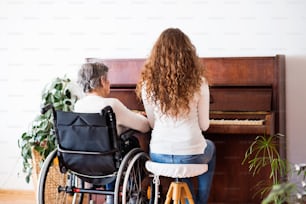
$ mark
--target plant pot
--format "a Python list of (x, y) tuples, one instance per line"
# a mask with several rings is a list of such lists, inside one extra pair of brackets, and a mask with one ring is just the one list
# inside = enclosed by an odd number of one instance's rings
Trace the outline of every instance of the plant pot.
[(40, 171), (41, 167), (42, 157), (34, 148), (31, 149), (32, 157), (32, 167), (33, 165), (32, 174), (32, 179), (34, 187), (35, 195), (37, 195), (37, 190), (38, 192), (37, 186), (38, 188), (37, 184)]

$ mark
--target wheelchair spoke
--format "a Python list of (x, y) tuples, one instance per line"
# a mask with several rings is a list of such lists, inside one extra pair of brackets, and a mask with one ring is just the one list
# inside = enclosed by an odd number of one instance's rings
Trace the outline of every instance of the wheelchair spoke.
[(141, 200), (144, 200), (145, 197), (142, 192), (142, 182), (143, 180), (146, 176), (146, 171), (143, 164), (148, 159), (146, 154), (144, 152), (140, 152), (134, 156), (129, 163), (129, 166), (128, 166), (124, 177), (122, 193), (122, 203), (125, 204), (125, 203), (132, 204), (140, 203)]

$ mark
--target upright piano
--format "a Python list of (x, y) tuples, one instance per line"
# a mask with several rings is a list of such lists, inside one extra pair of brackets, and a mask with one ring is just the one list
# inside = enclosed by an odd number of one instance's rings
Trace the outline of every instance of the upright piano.
[[(208, 130), (203, 133), (206, 138), (211, 140), (215, 143), (217, 152), (217, 160), (215, 174), (209, 200), (209, 203), (260, 203), (261, 197), (253, 195), (257, 192), (254, 188), (259, 181), (269, 179), (269, 170), (262, 171), (259, 175), (254, 176), (249, 172), (247, 164), (241, 165), (246, 151), (257, 135), (269, 136), (278, 133), (286, 135), (285, 96), (285, 55), (277, 55), (275, 56), (253, 57), (233, 57), (201, 58), (204, 67), (207, 71), (210, 88), (210, 126)], [(109, 76), (111, 84), (111, 92), (110, 97), (115, 97), (121, 100), (129, 109), (144, 111), (142, 103), (136, 98), (135, 89), (145, 59), (101, 59), (87, 58), (87, 61), (101, 61), (110, 67)], [(286, 137), (282, 137), (277, 141), (280, 154), (282, 158), (286, 158)]]

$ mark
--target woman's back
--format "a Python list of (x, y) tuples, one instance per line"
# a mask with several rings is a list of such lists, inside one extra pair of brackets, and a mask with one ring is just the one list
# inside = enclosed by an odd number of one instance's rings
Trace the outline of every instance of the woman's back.
[[(152, 123), (153, 128), (151, 136), (150, 148), (151, 152), (163, 154), (189, 155), (196, 154), (201, 154), (206, 146), (206, 142), (203, 135), (202, 136), (202, 131), (206, 130), (209, 125), (209, 120), (206, 119), (208, 114), (207, 104), (207, 97), (209, 97), (209, 92), (207, 84), (203, 84), (201, 88), (199, 93), (194, 96), (193, 100), (190, 100), (189, 106), (189, 110), (188, 114), (181, 117), (177, 117), (166, 115), (162, 113), (158, 105), (152, 101), (148, 101), (146, 96), (145, 89), (143, 89), (143, 99), (144, 105), (146, 110), (152, 110), (153, 113), (148, 113), (148, 118), (151, 125)], [(204, 112), (199, 113), (199, 107), (203, 107)]]

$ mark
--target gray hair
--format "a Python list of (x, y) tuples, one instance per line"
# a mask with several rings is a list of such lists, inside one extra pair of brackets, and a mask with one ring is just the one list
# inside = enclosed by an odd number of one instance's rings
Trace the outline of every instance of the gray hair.
[(101, 62), (97, 62), (95, 63), (86, 63), (81, 66), (81, 68), (78, 73), (78, 79), (77, 81), (78, 83), (82, 88), (85, 93), (91, 92), (90, 91), (101, 86), (100, 79), (103, 76), (107, 77), (108, 69), (108, 67), (102, 63)]

